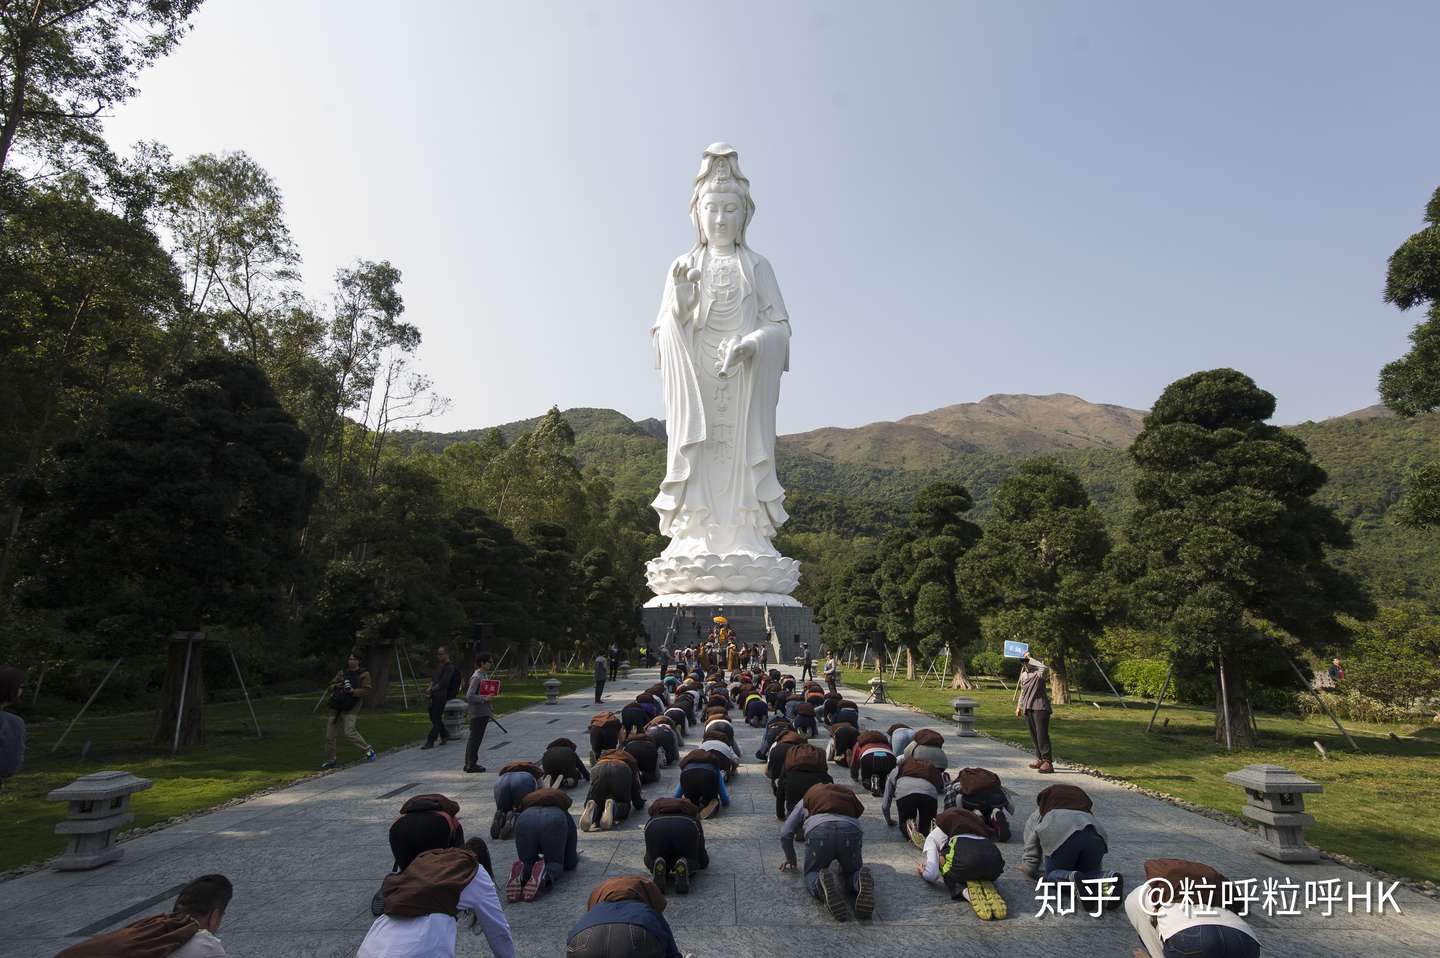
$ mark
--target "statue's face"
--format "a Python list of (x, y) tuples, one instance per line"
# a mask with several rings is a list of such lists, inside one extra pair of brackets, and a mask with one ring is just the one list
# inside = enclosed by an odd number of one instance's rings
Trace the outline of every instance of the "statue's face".
[(712, 246), (728, 247), (737, 241), (743, 221), (744, 205), (740, 195), (733, 193), (707, 193), (702, 195), (699, 208), (701, 227), (708, 244)]

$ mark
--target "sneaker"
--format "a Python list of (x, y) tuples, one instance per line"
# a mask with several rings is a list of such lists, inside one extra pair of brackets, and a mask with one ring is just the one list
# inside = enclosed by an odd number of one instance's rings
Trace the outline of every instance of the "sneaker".
[(1117, 909), (1124, 903), (1124, 883), (1123, 876), (1117, 872), (1110, 872), (1105, 877), (1114, 879), (1113, 887), (1108, 889), (1108, 894), (1104, 901), (1104, 910), (1109, 911)]
[(966, 883), (965, 898), (971, 904), (977, 917), (984, 922), (996, 918), (989, 894), (984, 890), (982, 881), (971, 881)]
[(486, 767), (479, 765), (469, 765), (464, 767), (464, 772), (469, 773), (482, 773), (486, 771)]
[(651, 871), (653, 879), (657, 887), (663, 891), (667, 889), (669, 876), (666, 863), (663, 858), (657, 857), (653, 860)]
[(335, 768), (337, 764), (337, 759), (331, 759), (324, 762), (320, 767), (321, 770), (326, 770)]
[(492, 840), (499, 840), (501, 836), (501, 832), (503, 824), (507, 816), (506, 812), (497, 810), (490, 826), (490, 833)]
[(1028, 767), (1032, 769), (1038, 769), (1042, 763), (1042, 760), (1036, 760), (1028, 763)]
[(988, 881), (980, 883), (983, 892), (988, 895), (992, 914), (996, 920), (1005, 919), (1008, 915), (1008, 910), (1005, 900), (993, 882)]
[(524, 864), (518, 860), (513, 863), (509, 879), (505, 887), (505, 898), (508, 903), (515, 903), (521, 900), (524, 884)]
[(688, 862), (686, 859), (682, 858), (675, 863), (672, 872), (676, 891), (680, 894), (688, 894), (690, 889), (690, 878)]
[(376, 892), (372, 899), (370, 908), (373, 917), (378, 917), (384, 913), (384, 892), (382, 883), (381, 889)]
[(501, 827), (500, 840), (509, 840), (513, 838), (516, 822), (518, 818), (518, 812), (513, 809), (507, 813)]
[(432, 741), (426, 741), (426, 743), (421, 746), (421, 750), (427, 750), (435, 748), (435, 743)]
[(908, 829), (907, 834), (910, 841), (916, 848), (923, 850), (925, 843), (925, 836), (923, 835), (917, 822), (907, 822)]
[(533, 902), (547, 889), (546, 876), (547, 864), (540, 860), (532, 869), (530, 879), (524, 883), (522, 894), (522, 900), (526, 902)]
[(1055, 772), (1053, 764), (1049, 761), (1045, 761), (1038, 766), (1037, 771), (1042, 774), (1051, 774)]
[(368, 750), (365, 757), (365, 761), (370, 762), (374, 762), (377, 758), (377, 753), (372, 749)]
[(703, 820), (709, 818), (717, 812), (720, 806), (719, 798), (713, 798), (701, 808), (699, 817)]
[(579, 824), (579, 828), (583, 831), (587, 832), (594, 831), (597, 807), (595, 801), (587, 801), (582, 812)]
[(600, 827), (604, 830), (608, 831), (614, 828), (616, 817), (616, 804), (614, 799), (607, 799), (600, 820)]
[(864, 920), (870, 919), (873, 914), (876, 904), (874, 878), (868, 866), (862, 866), (859, 871), (857, 877), (858, 890), (856, 896), (854, 908), (857, 919)]
[(827, 867), (821, 870), (820, 879), (822, 901), (832, 916), (836, 921), (843, 922), (848, 919), (848, 911), (843, 890), (839, 879), (832, 868)]

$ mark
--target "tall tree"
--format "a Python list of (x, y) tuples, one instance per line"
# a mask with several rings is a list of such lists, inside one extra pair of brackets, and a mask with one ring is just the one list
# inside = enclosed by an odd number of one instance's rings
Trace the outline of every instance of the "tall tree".
[[(1410, 335), (1412, 347), (1405, 356), (1385, 366), (1380, 374), (1380, 394), (1386, 406), (1404, 417), (1440, 409), (1440, 188), (1436, 189), (1425, 209), (1426, 226), (1406, 240), (1389, 258), (1384, 299), (1404, 311), (1427, 303), (1426, 317), (1416, 324)], [(1403, 517), (1410, 525), (1440, 527), (1440, 457), (1417, 467), (1407, 477)]]
[(530, 524), (526, 531), (526, 540), (531, 549), (530, 566), (535, 589), (531, 605), (531, 629), (518, 664), (521, 677), (528, 673), (532, 641), (551, 651), (571, 645), (580, 624), (581, 608), (575, 566), (575, 547), (569, 532), (564, 526), (554, 522), (538, 521)]
[(1069, 701), (1067, 679), (1069, 668), (1076, 656), (1090, 654), (1104, 618), (1105, 596), (1103, 565), (1111, 545), (1103, 520), (1076, 475), (1053, 458), (1028, 459), (997, 488), (992, 497), (994, 515), (980, 544), (960, 563), (959, 582), (988, 612), (999, 613), (991, 622), (1008, 637), (1028, 642), (1051, 668), (1052, 698), (1061, 705)]
[(174, 48), (188, 28), (188, 21), (203, 0), (19, 0), (0, 4), (0, 174), (5, 172), (17, 147), (41, 160), (59, 160), (74, 149), (102, 152), (100, 114), (134, 94), (133, 81), (141, 69)]
[(1344, 639), (1339, 612), (1366, 618), (1372, 610), (1357, 582), (1333, 568), (1326, 552), (1351, 545), (1349, 531), (1330, 509), (1312, 500), (1327, 478), (1298, 436), (1265, 422), (1274, 414), (1275, 398), (1233, 368), (1194, 373), (1168, 386), (1156, 402), (1130, 452), (1139, 470), (1135, 486), (1137, 505), (1112, 565), (1127, 582), (1133, 611), (1158, 630), (1168, 632), (1180, 657), (1213, 663), (1219, 672), (1215, 733), (1217, 741), (1225, 741), (1226, 719), (1219, 690), (1228, 692), (1228, 726), (1237, 745), (1254, 744), (1246, 674), (1275, 659), (1278, 649), (1265, 636), (1282, 629), (1292, 645), (1320, 649)]
[(917, 535), (912, 547), (914, 562), (911, 592), (914, 596), (913, 628), (921, 643), (909, 648), (908, 677), (914, 677), (914, 651), (920, 651), (933, 656), (943, 650), (949, 650), (951, 664), (955, 671), (954, 687), (970, 688), (965, 671), (965, 650), (979, 638), (980, 626), (976, 608), (971, 598), (959, 589), (956, 572), (960, 559), (982, 539), (980, 527), (963, 516), (974, 506), (970, 492), (958, 483), (943, 481), (925, 486), (916, 496), (911, 513), (911, 523)]
[(187, 704), (179, 732), (182, 745), (203, 743), (203, 645), (197, 646), (186, 672), (185, 644), (172, 642), (173, 633), (261, 625), (279, 616), (282, 586), (299, 560), (298, 537), (319, 484), (304, 464), (307, 438), (277, 401), (261, 369), (247, 360), (219, 355), (198, 360), (168, 381), (157, 397), (124, 396), (110, 403), (85, 437), (60, 447), (58, 473), (49, 491), (37, 536), (36, 565), (18, 585), (27, 603), (60, 611), (84, 647), (96, 655), (141, 654), (169, 646), (156, 741), (169, 743), (183, 693)]
[(22, 191), (5, 224), (0, 250), (0, 522), (0, 607), (6, 604), (27, 512), (56, 443), (74, 435), (106, 402), (125, 391), (150, 391), (163, 367), (162, 326), (178, 304), (180, 289), (171, 261), (143, 218), (110, 212), (83, 179), (68, 176), (51, 188)]

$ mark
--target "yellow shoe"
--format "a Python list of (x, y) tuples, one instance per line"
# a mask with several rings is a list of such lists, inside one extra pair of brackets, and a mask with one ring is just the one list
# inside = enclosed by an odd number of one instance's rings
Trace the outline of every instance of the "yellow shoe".
[(981, 891), (988, 899), (993, 919), (1000, 920), (1007, 918), (1008, 912), (1006, 903), (993, 882), (985, 881), (975, 883), (980, 886)]
[(985, 891), (982, 882), (972, 881), (967, 883), (966, 888), (968, 899), (978, 918), (986, 921), (994, 919), (990, 897)]

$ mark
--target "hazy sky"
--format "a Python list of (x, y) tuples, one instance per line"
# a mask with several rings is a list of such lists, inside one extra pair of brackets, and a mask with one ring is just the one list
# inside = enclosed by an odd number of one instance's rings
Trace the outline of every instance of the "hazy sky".
[(999, 392), (1070, 392), (1092, 400), (1146, 408), (1168, 382), (1203, 367), (1236, 366), (1279, 397), (1279, 422), (1331, 416), (1373, 403), (1378, 367), (1402, 353), (1413, 320), (1381, 302), (1386, 256), (1415, 229), (1440, 176), (1440, 86), (1435, 69), (1440, 3), (1267, 3), (540, 2), (208, 0), (179, 50), (140, 78), (141, 93), (107, 123), (116, 144), (156, 138), (178, 154), (244, 149), (279, 180), (312, 295), (326, 296), (335, 269), (358, 257), (390, 260), (403, 271), (407, 315), (424, 333), (420, 362), (454, 406), (435, 427), (459, 430), (538, 414), (550, 405), (612, 406), (634, 417), (661, 416), (660, 385), (648, 343), (666, 267), (693, 239), (686, 208), (701, 149), (719, 139), (736, 145), (759, 208), (747, 239), (773, 262), (796, 335), (778, 417), (782, 432), (889, 419)]

